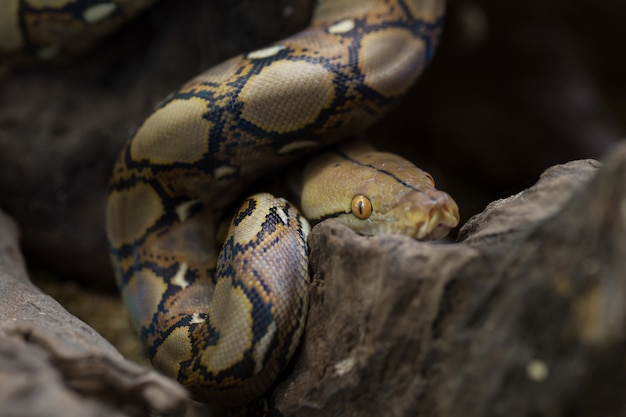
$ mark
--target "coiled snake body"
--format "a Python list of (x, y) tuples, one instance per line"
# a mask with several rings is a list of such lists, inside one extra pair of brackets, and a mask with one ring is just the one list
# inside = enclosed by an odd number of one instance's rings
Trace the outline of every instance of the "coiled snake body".
[[(223, 403), (246, 403), (265, 392), (293, 354), (302, 332), (308, 305), (308, 272), (306, 239), (310, 226), (291, 203), (264, 193), (247, 198), (235, 213), (220, 252), (217, 225), (224, 212), (251, 180), (304, 154), (318, 150), (372, 124), (412, 85), (434, 51), (442, 25), (444, 0), (328, 0), (319, 2), (309, 29), (267, 47), (231, 59), (194, 78), (161, 102), (124, 148), (114, 168), (106, 210), (107, 234), (117, 281), (134, 322), (156, 368), (187, 386), (197, 399)], [(436, 190), (430, 176), (400, 157), (378, 152), (359, 144), (335, 149), (315, 160), (306, 171), (301, 201), (304, 213), (314, 221), (335, 217), (363, 234), (400, 233), (423, 239), (442, 237), (459, 222), (457, 206), (446, 194)], [(124, 2), (120, 0), (107, 2), (122, 9)]]

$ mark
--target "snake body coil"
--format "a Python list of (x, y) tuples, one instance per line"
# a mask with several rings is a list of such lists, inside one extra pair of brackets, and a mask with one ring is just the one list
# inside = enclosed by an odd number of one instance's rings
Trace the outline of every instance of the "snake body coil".
[(121, 154), (115, 167), (107, 207), (107, 232), (119, 287), (155, 367), (185, 384), (199, 400), (224, 403), (244, 403), (257, 397), (269, 387), (294, 352), (303, 328), (308, 304), (306, 245), (308, 225), (289, 202), (260, 195), (247, 199), (235, 215), (222, 251), (217, 255), (216, 224), (226, 206), (235, 200), (248, 182), (259, 175), (366, 127), (376, 120), (413, 84), (433, 51), (442, 25), (443, 2), (439, 0), (385, 1), (332, 1), (319, 2), (311, 28), (273, 45), (231, 59), (203, 73), (166, 98), (145, 121)]
[[(159, 104), (122, 151), (115, 166), (106, 209), (107, 234), (118, 286), (155, 367), (188, 387), (197, 399), (228, 404), (245, 403), (265, 392), (293, 354), (302, 332), (308, 305), (307, 222), (289, 202), (263, 193), (247, 198), (233, 216), (222, 250), (218, 252), (217, 222), (251, 179), (370, 126), (412, 86), (434, 51), (442, 25), (444, 0), (319, 0), (311, 26), (300, 33), (262, 49), (232, 58), (189, 81)], [(459, 220), (455, 203), (436, 189), (429, 176), (405, 160), (358, 146), (336, 149), (309, 167), (302, 200), (306, 214), (316, 220), (333, 217), (344, 221), (363, 234), (401, 233), (420, 238), (440, 237)], [(3, 4), (5, 23), (0, 42), (0, 51), (55, 46), (38, 40), (61, 20), (75, 18), (77, 26), (91, 26), (103, 31), (125, 13), (133, 14), (142, 2), (106, 1), (12, 0)], [(356, 185), (343, 185), (357, 178)]]

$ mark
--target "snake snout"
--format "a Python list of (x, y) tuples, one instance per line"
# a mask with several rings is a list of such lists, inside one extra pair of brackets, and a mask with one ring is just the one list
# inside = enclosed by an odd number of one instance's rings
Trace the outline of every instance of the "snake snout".
[(417, 215), (418, 218), (414, 224), (415, 230), (413, 237), (419, 240), (431, 240), (440, 239), (446, 236), (450, 230), (458, 225), (459, 221), (459, 213), (458, 206), (450, 196), (442, 192), (437, 192), (437, 196), (431, 196), (431, 204), (422, 207), (421, 213)]

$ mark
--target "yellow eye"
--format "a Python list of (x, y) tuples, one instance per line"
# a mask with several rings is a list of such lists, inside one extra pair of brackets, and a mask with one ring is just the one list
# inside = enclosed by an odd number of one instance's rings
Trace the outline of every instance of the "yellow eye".
[(357, 218), (361, 219), (365, 219), (369, 218), (372, 213), (373, 209), (370, 200), (366, 197), (362, 195), (356, 195), (352, 200), (351, 204), (351, 208), (352, 212)]
[(435, 186), (435, 182), (433, 177), (432, 176), (432, 175), (427, 172), (424, 171), (424, 173), (427, 178), (433, 187)]

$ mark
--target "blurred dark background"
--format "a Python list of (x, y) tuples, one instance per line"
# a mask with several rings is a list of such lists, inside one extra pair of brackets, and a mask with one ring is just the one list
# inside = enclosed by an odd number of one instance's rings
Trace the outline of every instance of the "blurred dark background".
[[(439, 50), (428, 71), (415, 88), (401, 111), (390, 116), (390, 126), (403, 124), (403, 132), (414, 132), (412, 137), (403, 137), (420, 145), (410, 148), (412, 158), (431, 171), (440, 184), (459, 200), (464, 219), (480, 211), (492, 200), (508, 196), (533, 184), (544, 169), (552, 165), (580, 158), (600, 158), (622, 137), (626, 120), (625, 89), (626, 49), (623, 45), (626, 35), (621, 19), (626, 16), (626, 3), (617, 1), (554, 0), (544, 1), (458, 1), (449, 1), (446, 26)], [(375, 129), (377, 135), (384, 135), (381, 125)]]

